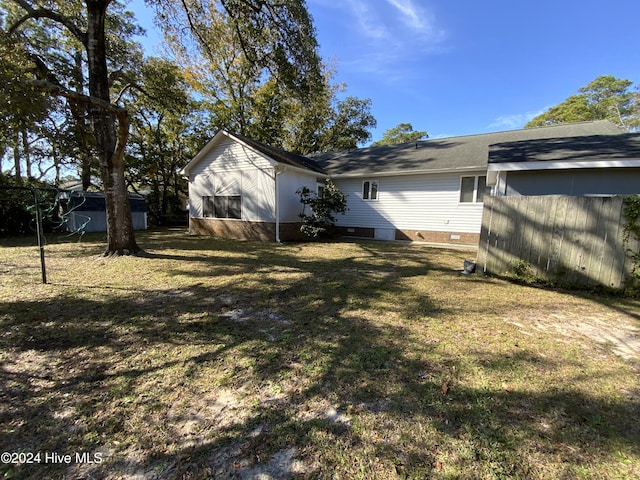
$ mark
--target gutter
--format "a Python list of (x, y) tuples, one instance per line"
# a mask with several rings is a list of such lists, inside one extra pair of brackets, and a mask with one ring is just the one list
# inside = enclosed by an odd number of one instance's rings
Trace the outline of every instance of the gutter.
[(278, 177), (287, 170), (287, 166), (277, 163), (273, 168), (274, 172), (275, 200), (275, 226), (276, 230), (275, 235), (275, 239), (276, 243), (281, 243), (280, 234), (280, 219), (279, 196), (279, 184)]

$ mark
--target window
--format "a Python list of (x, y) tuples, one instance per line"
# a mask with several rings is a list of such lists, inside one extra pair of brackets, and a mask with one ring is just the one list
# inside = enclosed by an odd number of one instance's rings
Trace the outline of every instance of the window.
[(378, 191), (379, 187), (378, 182), (374, 180), (368, 181), (363, 181), (363, 200), (378, 200)]
[(207, 196), (202, 196), (203, 217), (214, 217), (214, 210), (213, 197)]
[(203, 212), (203, 217), (241, 219), (241, 196), (237, 195), (237, 196), (202, 196)]
[(319, 184), (318, 182), (317, 187), (317, 198), (324, 198), (325, 191), (325, 187), (324, 184)]
[(485, 196), (491, 194), (491, 187), (486, 185), (486, 176), (467, 176), (461, 177), (460, 190), (460, 203), (482, 203)]

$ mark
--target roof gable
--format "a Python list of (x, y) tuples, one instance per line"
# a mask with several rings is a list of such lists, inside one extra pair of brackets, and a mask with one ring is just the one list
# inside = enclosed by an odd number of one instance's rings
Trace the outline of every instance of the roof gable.
[(282, 150), (251, 139), (242, 135), (236, 134), (232, 134), (224, 130), (220, 130), (214, 137), (180, 172), (182, 175), (186, 175), (207, 156), (207, 154), (225, 139), (228, 138), (243, 145), (261, 155), (266, 157), (273, 162), (288, 165), (293, 167), (318, 173), (325, 174), (324, 170), (321, 166), (311, 159)]

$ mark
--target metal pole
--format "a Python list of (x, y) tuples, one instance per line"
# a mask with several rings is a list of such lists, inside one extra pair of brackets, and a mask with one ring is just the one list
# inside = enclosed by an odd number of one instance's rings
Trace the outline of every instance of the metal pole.
[(38, 242), (38, 246), (40, 251), (40, 257), (42, 277), (42, 283), (45, 284), (47, 283), (46, 273), (45, 258), (42, 230), (42, 217), (40, 209), (38, 194), (37, 190), (33, 189), (34, 198), (35, 202), (36, 216), (36, 230)]

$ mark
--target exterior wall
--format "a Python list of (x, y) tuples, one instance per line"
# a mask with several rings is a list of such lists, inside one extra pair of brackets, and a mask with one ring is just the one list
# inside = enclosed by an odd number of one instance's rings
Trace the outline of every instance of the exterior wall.
[(396, 240), (436, 243), (449, 244), (472, 245), (477, 245), (480, 238), (480, 233), (450, 232), (446, 232), (406, 230), (396, 230)]
[(579, 196), (588, 195), (620, 195), (640, 193), (640, 168), (608, 168), (606, 169), (565, 170), (529, 171), (507, 172), (506, 177), (506, 184), (503, 191), (508, 196), (561, 195)]
[[(72, 212), (67, 216), (65, 230), (71, 232), (75, 232), (82, 228), (86, 232), (106, 232), (107, 228), (106, 213), (95, 211), (79, 211), (77, 210)], [(132, 225), (135, 230), (143, 230), (147, 229), (147, 212), (132, 212)]]
[[(275, 241), (276, 229), (275, 222), (252, 222), (248, 221), (210, 218), (189, 218), (189, 233), (193, 235), (207, 235), (240, 240), (269, 241)], [(303, 235), (300, 231), (300, 223), (280, 223), (280, 237), (282, 241), (295, 241), (304, 239)]]
[[(276, 198), (275, 163), (230, 139), (225, 139), (194, 167), (190, 173), (189, 184), (189, 230), (191, 234), (213, 235), (227, 238), (268, 241), (276, 241)], [(302, 240), (299, 215), (303, 209), (296, 191), (305, 185), (314, 192), (316, 188), (316, 175), (312, 173), (306, 174), (284, 166), (284, 170), (278, 173), (278, 201), (280, 228), (280, 239), (284, 241)], [(241, 195), (241, 219), (233, 219), (203, 218), (202, 197), (216, 195)]]
[(475, 172), (413, 175), (386, 177), (375, 177), (379, 185), (378, 200), (372, 201), (363, 200), (362, 195), (363, 182), (373, 178), (365, 177), (350, 179), (335, 179), (334, 182), (347, 197), (349, 211), (344, 215), (339, 215), (336, 224), (340, 231), (354, 230), (353, 236), (361, 229), (374, 229), (373, 238), (409, 240), (443, 243), (454, 243), (473, 244), (477, 243), (481, 227), (483, 203), (460, 203), (460, 184), (462, 176), (486, 175), (486, 171)]
[(221, 195), (242, 195), (242, 220), (253, 222), (275, 222), (275, 186), (273, 166), (270, 161), (238, 143), (226, 139), (210, 152), (201, 162), (196, 165), (190, 173), (189, 184), (189, 217), (202, 218), (202, 196)]
[(278, 177), (279, 205), (279, 216), (281, 222), (299, 222), (303, 206), (300, 202), (300, 196), (295, 192), (305, 186), (315, 193), (317, 184), (316, 177), (313, 173), (305, 174), (301, 172), (285, 169)]

